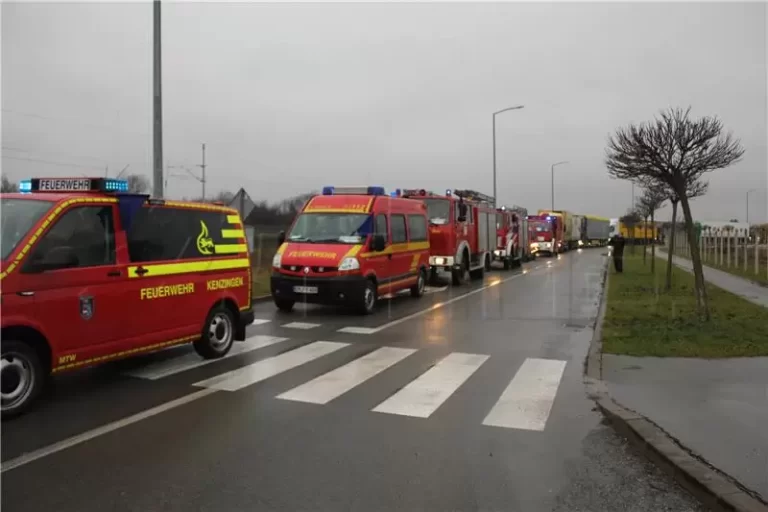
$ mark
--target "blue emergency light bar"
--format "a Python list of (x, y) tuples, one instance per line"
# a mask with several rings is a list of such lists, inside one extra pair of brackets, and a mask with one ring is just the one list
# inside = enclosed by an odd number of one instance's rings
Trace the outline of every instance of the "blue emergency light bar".
[(327, 186), (322, 188), (322, 195), (386, 195), (384, 187), (379, 186), (357, 187), (339, 187)]
[(40, 193), (83, 192), (94, 192), (113, 193), (128, 192), (129, 189), (127, 180), (123, 180), (110, 178), (35, 178), (19, 182), (19, 191), (25, 193), (35, 192)]

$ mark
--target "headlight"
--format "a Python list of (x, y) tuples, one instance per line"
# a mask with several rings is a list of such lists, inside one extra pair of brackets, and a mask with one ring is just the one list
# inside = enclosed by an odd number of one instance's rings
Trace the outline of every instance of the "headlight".
[(343, 260), (339, 266), (339, 270), (342, 271), (359, 270), (360, 266), (358, 259), (354, 257), (348, 257)]
[(281, 255), (282, 254), (278, 253), (274, 255), (272, 263), (272, 266), (275, 267), (279, 268), (281, 265)]

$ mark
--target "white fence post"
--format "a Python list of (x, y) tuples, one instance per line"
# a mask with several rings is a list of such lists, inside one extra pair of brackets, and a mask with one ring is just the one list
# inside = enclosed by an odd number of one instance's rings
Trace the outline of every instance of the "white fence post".
[(756, 232), (755, 241), (755, 249), (754, 253), (755, 261), (755, 274), (759, 276), (759, 251), (760, 237)]

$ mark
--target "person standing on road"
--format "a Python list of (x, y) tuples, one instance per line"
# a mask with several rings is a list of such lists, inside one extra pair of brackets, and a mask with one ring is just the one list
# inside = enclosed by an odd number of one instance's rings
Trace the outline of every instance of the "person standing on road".
[(609, 244), (613, 249), (612, 253), (614, 264), (615, 269), (617, 273), (623, 273), (623, 255), (625, 244), (625, 240), (619, 231), (610, 241)]

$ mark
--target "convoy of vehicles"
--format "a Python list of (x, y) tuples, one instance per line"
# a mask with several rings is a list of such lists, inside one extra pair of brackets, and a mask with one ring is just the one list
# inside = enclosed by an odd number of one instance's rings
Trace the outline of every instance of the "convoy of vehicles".
[(661, 235), (661, 231), (658, 225), (641, 221), (632, 226), (629, 226), (617, 218), (614, 218), (609, 220), (609, 238), (619, 233), (626, 239), (628, 243), (642, 244), (651, 243), (660, 239)]
[(251, 265), (241, 219), (236, 210), (216, 205), (151, 199), (146, 195), (128, 193), (128, 182), (104, 178), (39, 178), (22, 182), (20, 192), (0, 195), (2, 206), (2, 415), (7, 418), (24, 412), (41, 392), (50, 375), (190, 342), (202, 357), (212, 359), (226, 356), (234, 341), (245, 339), (245, 326), (253, 322), (251, 299)]
[[(190, 342), (202, 357), (210, 359), (226, 356), (234, 341), (245, 338), (245, 326), (253, 321), (250, 253), (242, 221), (236, 210), (222, 205), (152, 199), (148, 195), (128, 193), (127, 181), (106, 178), (38, 178), (22, 182), (19, 193), (2, 194), (2, 413), (5, 418), (24, 412), (39, 395), (49, 375)], [(282, 232), (272, 263), (270, 284), (272, 299), (279, 310), (291, 311), (297, 302), (351, 306), (363, 315), (374, 312), (380, 297), (408, 290), (416, 299), (424, 294), (427, 282), (441, 271), (450, 272), (454, 286), (482, 277), (495, 260), (507, 270), (541, 254), (555, 255), (578, 247), (604, 245), (615, 230), (626, 231), (626, 226), (609, 219), (557, 210), (539, 210), (537, 216), (518, 206), (496, 208), (494, 198), (472, 190), (448, 190), (442, 195), (415, 188), (387, 194), (382, 186), (348, 188), (326, 187), (304, 205), (287, 234)]]

